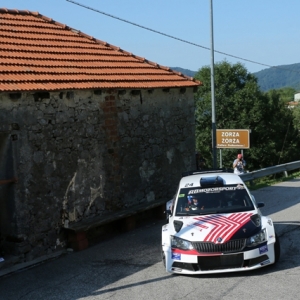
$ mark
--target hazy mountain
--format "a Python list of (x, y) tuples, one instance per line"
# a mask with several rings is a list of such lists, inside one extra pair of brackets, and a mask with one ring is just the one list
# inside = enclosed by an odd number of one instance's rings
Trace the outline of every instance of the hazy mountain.
[[(275, 67), (268, 68), (258, 72), (253, 73), (258, 79), (258, 84), (263, 91), (267, 91), (271, 89), (279, 89), (285, 87), (291, 87), (295, 89), (300, 91), (300, 62), (295, 64), (287, 65), (283, 65)], [(170, 67), (175, 71), (177, 71), (193, 78), (197, 72), (196, 71), (192, 71), (188, 69), (184, 69), (179, 67)]]
[(185, 69), (178, 67), (169, 67), (173, 70), (181, 73), (185, 75), (190, 77), (194, 77), (194, 75), (198, 72), (194, 71), (190, 71), (192, 70)]
[(263, 91), (267, 91), (271, 89), (277, 89), (285, 87), (291, 87), (297, 90), (300, 90), (300, 63), (296, 63), (298, 64), (284, 65), (269, 68), (252, 74), (258, 78), (258, 83)]

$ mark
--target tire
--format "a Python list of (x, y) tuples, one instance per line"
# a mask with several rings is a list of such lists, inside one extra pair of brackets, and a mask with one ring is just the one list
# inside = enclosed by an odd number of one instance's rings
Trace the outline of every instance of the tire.
[(166, 263), (165, 254), (162, 248), (161, 252), (162, 256), (162, 262), (164, 267), (166, 268)]
[(280, 256), (280, 243), (279, 238), (277, 234), (275, 234), (275, 237), (276, 241), (274, 245), (275, 259), (275, 263), (274, 261), (275, 265), (279, 260)]

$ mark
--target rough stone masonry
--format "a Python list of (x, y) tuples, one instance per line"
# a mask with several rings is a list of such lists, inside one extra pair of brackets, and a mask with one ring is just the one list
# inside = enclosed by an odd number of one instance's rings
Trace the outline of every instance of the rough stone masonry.
[(12, 254), (21, 262), (52, 253), (67, 246), (62, 228), (81, 220), (103, 215), (142, 203), (163, 199), (169, 200), (175, 193), (177, 184), (182, 172), (194, 168), (195, 132), (193, 88), (175, 88), (171, 89), (136, 90), (80, 90), (76, 91), (0, 93), (0, 177), (10, 175), (19, 177), (19, 183), (14, 186), (4, 186), (0, 188), (0, 211), (1, 245), (5, 252)]

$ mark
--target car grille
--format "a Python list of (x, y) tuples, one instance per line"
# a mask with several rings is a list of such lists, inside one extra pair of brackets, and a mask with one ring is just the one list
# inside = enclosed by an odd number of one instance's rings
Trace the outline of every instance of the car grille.
[(203, 257), (199, 256), (198, 259), (198, 264), (200, 268), (202, 271), (209, 270), (217, 270), (235, 268), (242, 268), (244, 260), (243, 259), (243, 255), (242, 253), (240, 254), (225, 255), (219, 256)]
[(182, 269), (196, 272), (199, 271), (211, 271), (215, 270), (215, 271), (227, 269), (236, 269), (243, 268), (245, 271), (245, 268), (254, 266), (258, 264), (262, 264), (270, 258), (266, 255), (264, 255), (253, 259), (247, 260), (243, 260), (243, 252), (238, 254), (232, 254), (216, 256), (198, 256), (198, 260), (197, 263), (187, 263), (175, 261), (172, 265), (173, 269)]
[(211, 242), (193, 242), (192, 244), (195, 249), (199, 252), (204, 253), (228, 253), (233, 252), (240, 251), (244, 249), (246, 245), (246, 239), (240, 239), (238, 240), (232, 240), (225, 243), (220, 244), (216, 244)]

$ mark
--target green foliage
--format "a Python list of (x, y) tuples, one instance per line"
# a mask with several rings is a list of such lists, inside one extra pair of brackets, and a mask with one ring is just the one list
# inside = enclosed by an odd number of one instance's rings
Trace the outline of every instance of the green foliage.
[[(298, 64), (284, 65), (278, 66), (265, 69), (258, 72), (252, 74), (257, 78), (259, 87), (261, 91), (267, 91), (272, 89), (276, 89), (276, 90), (284, 88), (296, 90), (296, 91), (300, 90), (300, 81), (299, 77), (300, 71), (300, 63), (296, 63)], [(197, 72), (177, 67), (171, 67), (171, 69), (182, 73), (193, 78)]]
[[(247, 167), (249, 171), (299, 159), (297, 148), (300, 142), (293, 124), (293, 116), (291, 110), (285, 105), (280, 92), (273, 90), (267, 93), (262, 92), (257, 83), (257, 78), (252, 74), (247, 71), (243, 65), (239, 63), (232, 65), (226, 61), (215, 64), (215, 103), (216, 125), (219, 129), (251, 129), (250, 142), (250, 149), (244, 149), (244, 156), (247, 162)], [(201, 152), (206, 159), (209, 166), (212, 166), (212, 139), (211, 129), (212, 125), (211, 110), (211, 86), (210, 67), (204, 67), (198, 71), (195, 77), (204, 84), (195, 94), (196, 110), (195, 116), (196, 122), (196, 142), (197, 150)], [(222, 167), (232, 167), (232, 162), (241, 151), (240, 149), (222, 149)]]
[(294, 126), (298, 131), (298, 136), (300, 132), (300, 105), (299, 105), (295, 106), (295, 107), (291, 109), (293, 114), (293, 122)]
[[(277, 89), (276, 91), (279, 95), (281, 101), (286, 104), (289, 102), (294, 101), (294, 95), (296, 92), (297, 91), (293, 88), (289, 87), (284, 87), (286, 88)], [(272, 95), (271, 94), (273, 90), (270, 90), (268, 93), (268, 95)]]

